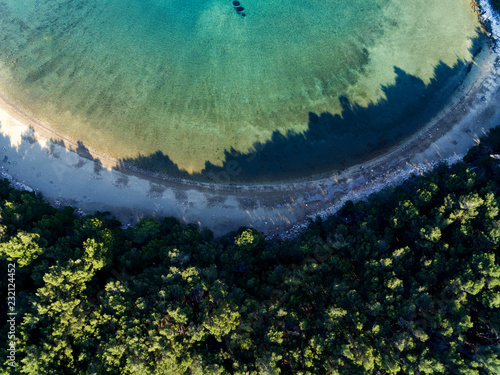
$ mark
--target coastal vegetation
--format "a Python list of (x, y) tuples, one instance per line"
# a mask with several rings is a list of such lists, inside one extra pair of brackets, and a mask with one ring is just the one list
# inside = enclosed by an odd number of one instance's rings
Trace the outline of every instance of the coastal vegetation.
[[(495, 129), (459, 163), (449, 166), (443, 164), (422, 176), (413, 176), (398, 187), (389, 187), (361, 202), (347, 202), (339, 212), (325, 220), (315, 219), (295, 240), (266, 240), (258, 231), (244, 227), (219, 238), (193, 224), (184, 225), (174, 218), (145, 218), (133, 227), (126, 228), (105, 213), (77, 216), (72, 208), (55, 209), (38, 194), (15, 190), (5, 180), (0, 182), (0, 259), (2, 271), (15, 264), (15, 367), (9, 367), (9, 345), (1, 345), (2, 373), (35, 374), (443, 374), (491, 375), (500, 373), (500, 128)], [(7, 301), (10, 280), (3, 276), (0, 289), (2, 301)], [(5, 320), (0, 333), (5, 339), (13, 329)], [(2, 316), (7, 316), (9, 305), (2, 303)]]

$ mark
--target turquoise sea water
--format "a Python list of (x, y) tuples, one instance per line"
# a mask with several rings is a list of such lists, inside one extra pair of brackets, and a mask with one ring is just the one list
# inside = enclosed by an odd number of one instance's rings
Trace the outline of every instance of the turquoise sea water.
[(396, 67), (429, 85), (439, 64), (450, 67), (470, 60), (472, 40), (477, 37), (477, 20), (467, 0), (353, 0), (349, 1), (329, 0), (280, 1), (242, 0), (237, 3), (227, 0), (0, 0), (0, 91), (24, 110), (48, 124), (56, 131), (112, 157), (133, 159), (160, 151), (181, 171), (200, 172), (206, 165), (223, 166), (229, 152), (250, 153), (277, 134), (306, 134), (311, 125), (311, 114), (342, 114), (342, 98), (362, 107), (376, 104), (386, 97), (383, 87), (396, 84)]

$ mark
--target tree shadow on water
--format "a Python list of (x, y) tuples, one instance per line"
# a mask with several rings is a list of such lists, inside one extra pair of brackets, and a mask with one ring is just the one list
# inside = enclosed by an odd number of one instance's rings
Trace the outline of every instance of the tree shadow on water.
[[(288, 131), (285, 135), (276, 130), (269, 141), (254, 143), (252, 151), (245, 153), (233, 149), (225, 151), (225, 160), (223, 166), (216, 166), (207, 161), (202, 172), (192, 174), (180, 169), (168, 156), (159, 151), (151, 155), (120, 160), (119, 169), (132, 166), (148, 172), (184, 179), (189, 179), (204, 182), (227, 183), (261, 183), (275, 181), (292, 181), (337, 170), (341, 170), (375, 156), (383, 152), (414, 134), (440, 112), (449, 101), (453, 93), (460, 88), (467, 73), (471, 70), (472, 64), (460, 60), (452, 68), (440, 62), (434, 69), (434, 78), (427, 85), (419, 78), (409, 74), (395, 66), (396, 79), (395, 84), (382, 87), (385, 98), (364, 107), (352, 103), (345, 97), (339, 97), (342, 108), (341, 114), (321, 113), (309, 113), (308, 129), (302, 133)], [(476, 56), (482, 48), (478, 37), (471, 50)]]

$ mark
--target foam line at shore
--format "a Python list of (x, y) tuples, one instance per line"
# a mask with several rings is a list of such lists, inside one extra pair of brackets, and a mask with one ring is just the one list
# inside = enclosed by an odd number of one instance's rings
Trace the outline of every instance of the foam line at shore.
[(495, 45), (494, 49), (497, 54), (499, 53), (500, 29), (500, 16), (498, 12), (494, 10), (489, 0), (479, 0), (478, 4), (479, 4), (482, 15), (483, 21), (487, 21), (490, 25), (491, 31), (491, 36), (495, 42)]

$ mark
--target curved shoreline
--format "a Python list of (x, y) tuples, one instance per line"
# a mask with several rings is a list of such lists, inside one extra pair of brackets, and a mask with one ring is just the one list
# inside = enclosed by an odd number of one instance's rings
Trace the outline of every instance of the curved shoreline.
[(0, 95), (0, 161), (0, 174), (14, 182), (35, 187), (55, 206), (70, 205), (83, 212), (109, 211), (126, 225), (134, 223), (143, 216), (174, 216), (185, 222), (192, 222), (211, 229), (218, 236), (244, 225), (253, 227), (271, 237), (277, 233), (285, 236), (294, 234), (307, 222), (306, 218), (331, 214), (347, 200), (362, 199), (386, 186), (401, 182), (412, 173), (419, 173), (429, 169), (439, 160), (457, 161), (480, 136), (500, 121), (500, 82), (497, 65), (499, 57), (492, 47), (482, 53), (472, 70), (466, 77), (462, 88), (445, 108), (422, 130), (408, 140), (376, 157), (324, 178), (285, 184), (249, 185), (225, 185), (161, 179), (155, 176), (138, 173), (129, 167), (124, 173), (114, 169), (116, 161), (103, 155), (80, 147), (78, 143), (51, 131), (49, 127), (27, 116)]

